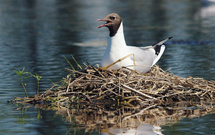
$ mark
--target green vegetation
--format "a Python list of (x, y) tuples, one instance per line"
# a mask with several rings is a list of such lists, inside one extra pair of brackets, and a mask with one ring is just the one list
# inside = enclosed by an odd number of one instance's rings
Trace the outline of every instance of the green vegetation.
[(39, 95), (39, 82), (42, 77), (43, 76), (38, 75), (36, 72), (34, 76), (32, 73), (30, 73), (33, 77), (37, 79), (37, 95)]
[[(20, 83), (24, 90), (26, 98), (27, 96), (28, 98), (26, 87), (25, 88), (26, 84), (25, 82), (24, 84), (24, 79), (29, 78), (31, 76), (37, 79), (37, 95), (39, 95), (39, 83), (42, 77), (43, 76), (38, 75), (40, 74), (35, 73), (35, 75), (30, 72), (25, 72), (25, 66), (22, 70), (14, 71), (18, 76), (19, 74), (20, 79)], [(82, 69), (81, 65), (77, 62), (75, 58), (72, 56), (72, 58), (76, 64), (79, 69)], [(74, 71), (75, 69), (68, 59), (64, 56), (63, 56), (67, 62), (71, 67)], [(54, 84), (56, 83), (51, 82)]]
[[(64, 58), (71, 67), (73, 71), (74, 70), (75, 70), (74, 66), (72, 65), (68, 59), (64, 56), (63, 55)], [(82, 69), (81, 65), (77, 62), (73, 56), (72, 57), (73, 59), (79, 69)]]
[(25, 88), (26, 83), (22, 82), (25, 81), (23, 80), (30, 77), (30, 75), (37, 79), (37, 93), (39, 96), (39, 82), (42, 77), (43, 76), (41, 76), (36, 73), (35, 74), (35, 75), (29, 72), (24, 72), (25, 68), (21, 69), (23, 70), (14, 71), (18, 76), (19, 74), (20, 79), (20, 83), (23, 88), (25, 92), (25, 96), (28, 97), (26, 87)]
[(26, 98), (28, 96), (27, 93), (27, 91), (25, 87), (26, 84), (23, 82), (23, 80), (31, 76), (27, 76), (29, 75), (29, 72), (24, 72), (25, 68), (21, 69), (23, 70), (14, 71), (18, 76), (19, 74), (20, 79), (20, 83), (23, 88), (24, 88)]

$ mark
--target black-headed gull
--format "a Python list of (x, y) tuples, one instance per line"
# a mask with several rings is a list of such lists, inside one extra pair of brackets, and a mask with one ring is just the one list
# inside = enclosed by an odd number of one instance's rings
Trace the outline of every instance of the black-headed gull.
[(172, 37), (166, 39), (158, 43), (151, 46), (141, 47), (127, 46), (124, 37), (123, 27), (123, 23), (119, 15), (115, 13), (113, 13), (108, 15), (103, 19), (99, 19), (96, 21), (106, 21), (106, 23), (102, 25), (98, 26), (98, 28), (104, 27), (108, 28), (110, 33), (109, 34), (108, 44), (104, 55), (100, 63), (100, 67), (103, 67), (100, 69), (113, 69), (115, 70), (120, 68), (124, 66), (125, 67), (135, 70), (141, 73), (145, 73), (149, 71), (154, 64), (159, 60), (163, 53), (165, 49), (165, 47), (164, 43)]

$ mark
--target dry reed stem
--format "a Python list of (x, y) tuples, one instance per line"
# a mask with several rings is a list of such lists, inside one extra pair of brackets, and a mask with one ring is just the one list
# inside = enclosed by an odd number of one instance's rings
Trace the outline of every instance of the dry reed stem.
[(123, 85), (122, 86), (134, 92), (136, 92), (136, 93), (149, 98), (152, 99), (156, 99), (146, 94), (136, 90), (126, 85), (121, 84)]

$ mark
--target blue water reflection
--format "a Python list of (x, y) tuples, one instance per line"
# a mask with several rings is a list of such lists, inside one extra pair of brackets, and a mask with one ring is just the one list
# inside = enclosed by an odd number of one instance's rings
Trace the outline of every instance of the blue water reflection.
[[(1, 65), (0, 80), (0, 99), (1, 97), (0, 107), (2, 111), (0, 112), (1, 124), (0, 133), (7, 134), (19, 133), (20, 134), (47, 134), (54, 130), (52, 133), (65, 133), (69, 125), (58, 117), (54, 117), (55, 112), (41, 110), (42, 118), (38, 122), (36, 118), (38, 110), (33, 108), (25, 110), (26, 118), (27, 123), (23, 124), (18, 123), (18, 118), (22, 116), (21, 111), (13, 111), (16, 105), (9, 105), (5, 102), (11, 99), (15, 96), (24, 96), (24, 92), (22, 88), (19, 84), (19, 79), (12, 70), (21, 70), (24, 66), (27, 72), (37, 73), (43, 77), (40, 83), (40, 91), (43, 91), (52, 86), (50, 80), (54, 82), (60, 80), (68, 74), (63, 69), (69, 66), (63, 57), (65, 56), (72, 62), (72, 54), (79, 63), (88, 62), (96, 65), (101, 59), (104, 52), (108, 33), (107, 29), (96, 29), (100, 22), (96, 22), (97, 19), (105, 17), (108, 13), (117, 12), (123, 19), (124, 23), (125, 37), (128, 45), (144, 46), (153, 44), (168, 37), (173, 36), (172, 41), (168, 42), (165, 52), (158, 64), (165, 70), (170, 69), (175, 74), (182, 77), (191, 76), (197, 76), (208, 80), (215, 79), (215, 68), (214, 55), (215, 49), (214, 44), (215, 30), (215, 10), (213, 2), (206, 5), (197, 0), (189, 0), (185, 1), (173, 0), (142, 0), (128, 1), (114, 0), (106, 1), (94, 0), (90, 1), (84, 0), (46, 0), (42, 1), (36, 0), (22, 0), (18, 1), (10, 0), (5, 1), (0, 1), (0, 61)], [(29, 95), (35, 94), (37, 87), (36, 80), (32, 78), (25, 79), (26, 87)], [(200, 120), (207, 124), (207, 119), (201, 118)], [(213, 122), (214, 115), (208, 115)], [(206, 132), (203, 128), (197, 132)], [(195, 124), (195, 121), (190, 122)], [(186, 42), (181, 43), (182, 40)]]
[(171, 126), (168, 126), (164, 127), (164, 130), (166, 130), (162, 133), (167, 134), (172, 134), (176, 135), (185, 134), (191, 135), (192, 134), (200, 135), (198, 134), (214, 134), (215, 129), (213, 125), (214, 121), (214, 120), (210, 119), (215, 117), (215, 115), (213, 114), (207, 114), (209, 115), (202, 117), (204, 118), (194, 118), (192, 119), (186, 118), (182, 120), (180, 120), (180, 122)]

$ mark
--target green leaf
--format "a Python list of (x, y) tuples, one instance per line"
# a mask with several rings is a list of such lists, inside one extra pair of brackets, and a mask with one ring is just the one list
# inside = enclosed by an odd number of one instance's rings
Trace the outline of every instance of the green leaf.
[(81, 65), (77, 62), (73, 56), (72, 54), (72, 57), (75, 62), (80, 69), (82, 69)]
[(63, 56), (64, 58), (70, 66), (71, 66), (72, 70), (76, 70), (75, 69), (69, 61), (65, 56)]

